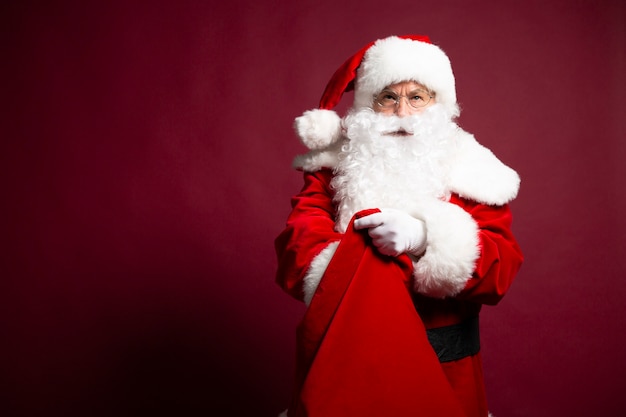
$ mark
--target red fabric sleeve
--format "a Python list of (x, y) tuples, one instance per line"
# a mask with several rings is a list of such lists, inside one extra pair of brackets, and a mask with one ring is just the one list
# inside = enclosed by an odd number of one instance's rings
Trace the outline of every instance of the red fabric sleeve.
[(467, 211), (478, 224), (479, 230), (480, 255), (476, 262), (473, 275), (457, 298), (466, 300), (481, 304), (494, 305), (500, 301), (509, 288), (523, 261), (523, 256), (520, 248), (511, 231), (512, 215), (508, 205), (498, 206), (489, 206), (453, 196), (451, 202), (457, 204)]
[(313, 259), (326, 247), (332, 242), (341, 240), (342, 234), (334, 231), (335, 219), (335, 208), (332, 201), (333, 195), (329, 185), (332, 177), (332, 170), (322, 170), (312, 173), (304, 172), (304, 185), (300, 193), (292, 199), (292, 211), (287, 220), (285, 230), (275, 239), (275, 247), (278, 259), (278, 266), (276, 281), (285, 291), (295, 298), (303, 300), (302, 281)]

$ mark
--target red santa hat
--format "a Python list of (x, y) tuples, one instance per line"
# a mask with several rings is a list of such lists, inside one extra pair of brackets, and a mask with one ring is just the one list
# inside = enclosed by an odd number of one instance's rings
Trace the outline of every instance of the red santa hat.
[(446, 54), (438, 47), (432, 44), (427, 36), (413, 35), (394, 36), (371, 42), (347, 60), (335, 73), (327, 85), (320, 101), (318, 109), (308, 111), (296, 120), (296, 130), (305, 145), (312, 149), (321, 149), (336, 141), (341, 135), (341, 118), (332, 110), (338, 104), (344, 92), (354, 90), (353, 108), (372, 107), (373, 97), (388, 85), (404, 81), (416, 81), (435, 93), (437, 101), (449, 110), (453, 116), (460, 114), (456, 100), (455, 81), (450, 62)]

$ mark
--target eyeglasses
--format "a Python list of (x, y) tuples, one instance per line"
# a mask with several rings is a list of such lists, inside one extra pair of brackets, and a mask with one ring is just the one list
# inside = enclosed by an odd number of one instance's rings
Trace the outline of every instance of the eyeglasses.
[(433, 97), (431, 94), (424, 90), (418, 89), (405, 96), (396, 94), (395, 92), (388, 90), (384, 90), (374, 97), (374, 102), (380, 107), (384, 109), (392, 109), (399, 105), (400, 98), (406, 98), (408, 103), (412, 108), (417, 109), (427, 105)]

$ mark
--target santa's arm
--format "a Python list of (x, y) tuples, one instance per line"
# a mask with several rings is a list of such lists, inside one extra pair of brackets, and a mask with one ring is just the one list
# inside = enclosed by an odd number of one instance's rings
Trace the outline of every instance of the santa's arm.
[(438, 202), (422, 209), (420, 216), (426, 223), (428, 232), (427, 247), (423, 256), (414, 263), (415, 290), (419, 293), (436, 298), (455, 297), (462, 298), (485, 304), (495, 304), (504, 296), (519, 268), (523, 259), (520, 249), (510, 229), (511, 223), (511, 215), (508, 205), (494, 206), (476, 203), (453, 195), (450, 202)]
[(482, 304), (496, 305), (507, 292), (523, 261), (523, 254), (511, 230), (512, 216), (509, 205), (491, 206), (463, 200), (460, 204), (469, 213), (479, 226), (480, 253), (471, 277), (457, 298), (469, 299)]
[(276, 281), (283, 289), (296, 299), (303, 300), (310, 298), (331, 257), (342, 234), (335, 232), (334, 208), (332, 200), (332, 193), (329, 185), (332, 174), (330, 170), (323, 169), (316, 172), (304, 172), (304, 186), (300, 193), (292, 199), (292, 210), (287, 220), (285, 230), (275, 239), (275, 247), (277, 255), (278, 265)]

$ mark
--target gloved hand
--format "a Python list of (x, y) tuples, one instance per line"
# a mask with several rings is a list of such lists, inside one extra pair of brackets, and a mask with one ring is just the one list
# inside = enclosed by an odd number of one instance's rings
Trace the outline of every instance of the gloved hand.
[(426, 228), (425, 223), (421, 220), (413, 217), (405, 212), (396, 209), (386, 208), (379, 212), (354, 220), (354, 228), (358, 230), (369, 228), (368, 233), (371, 238), (374, 245), (382, 255), (397, 256), (403, 253), (408, 253), (417, 256), (421, 255), (424, 251), (426, 247)]

